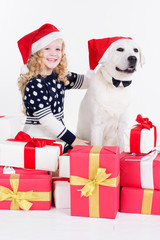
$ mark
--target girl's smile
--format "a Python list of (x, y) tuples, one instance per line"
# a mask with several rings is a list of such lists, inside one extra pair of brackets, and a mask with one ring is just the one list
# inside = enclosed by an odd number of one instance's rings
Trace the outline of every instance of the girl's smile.
[(62, 56), (62, 40), (60, 39), (58, 39), (51, 42), (51, 43), (46, 46), (43, 50), (43, 54), (44, 58), (43, 59), (43, 63), (45, 64), (47, 72), (47, 75), (50, 75), (52, 73), (53, 69), (57, 67), (61, 60)]

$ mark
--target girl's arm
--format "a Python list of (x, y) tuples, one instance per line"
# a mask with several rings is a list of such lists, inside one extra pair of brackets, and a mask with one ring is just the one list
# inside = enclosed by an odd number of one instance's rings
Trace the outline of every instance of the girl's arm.
[(89, 86), (90, 78), (91, 77), (87, 75), (89, 74), (83, 75), (84, 74), (79, 74), (71, 72), (70, 71), (68, 75), (67, 76), (68, 81), (69, 79), (69, 83), (66, 87), (65, 86), (66, 90), (73, 89), (87, 89)]
[(53, 138), (58, 138), (62, 140), (70, 145), (75, 141), (76, 137), (76, 136), (65, 127), (62, 122), (56, 119), (52, 113), (51, 113), (47, 115), (46, 116), (39, 119), (40, 124), (42, 124), (44, 128), (48, 130), (53, 136)]

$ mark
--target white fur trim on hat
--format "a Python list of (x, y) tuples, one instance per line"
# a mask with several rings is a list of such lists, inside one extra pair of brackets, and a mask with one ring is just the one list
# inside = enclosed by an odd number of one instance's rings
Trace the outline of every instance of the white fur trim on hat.
[(40, 50), (49, 44), (53, 41), (57, 39), (63, 38), (62, 37), (62, 36), (60, 32), (53, 32), (49, 34), (48, 34), (45, 36), (41, 38), (37, 41), (33, 43), (31, 49), (31, 53), (29, 54), (33, 54)]

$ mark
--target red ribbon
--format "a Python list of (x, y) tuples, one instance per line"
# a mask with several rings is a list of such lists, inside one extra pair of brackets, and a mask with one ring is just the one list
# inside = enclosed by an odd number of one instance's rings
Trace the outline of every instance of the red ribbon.
[(131, 128), (130, 139), (130, 152), (139, 153), (141, 153), (140, 147), (141, 131), (142, 129), (146, 129), (151, 130), (149, 129), (154, 128), (154, 147), (156, 147), (157, 139), (157, 133), (156, 126), (151, 123), (153, 122), (149, 121), (149, 118), (144, 118), (139, 114), (138, 113), (136, 120), (139, 124), (136, 124), (134, 128), (132, 130)]
[(67, 151), (67, 152), (69, 155), (72, 149), (70, 149)]
[(4, 116), (0, 116), (0, 118), (6, 117)]
[[(46, 139), (38, 138), (32, 138), (26, 133), (22, 131), (20, 131), (15, 137), (14, 139), (8, 139), (8, 141), (25, 142), (27, 142), (25, 146), (24, 147), (24, 168), (35, 169), (35, 149), (36, 147), (41, 148), (46, 146), (47, 145), (54, 146), (58, 146), (60, 149), (60, 155), (62, 155), (62, 145), (60, 144), (55, 143), (55, 140)], [(45, 159), (44, 160), (45, 162)]]
[(59, 181), (65, 181), (70, 182), (70, 178), (60, 178), (56, 177), (58, 178), (52, 178), (52, 182)]

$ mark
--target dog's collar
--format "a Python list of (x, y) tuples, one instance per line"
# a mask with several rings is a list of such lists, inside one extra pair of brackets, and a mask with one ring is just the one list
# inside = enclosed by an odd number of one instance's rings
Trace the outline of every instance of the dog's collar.
[(112, 82), (115, 87), (118, 87), (122, 81), (123, 86), (126, 87), (130, 85), (132, 81), (133, 80), (128, 81), (125, 81), (117, 80), (112, 77)]

